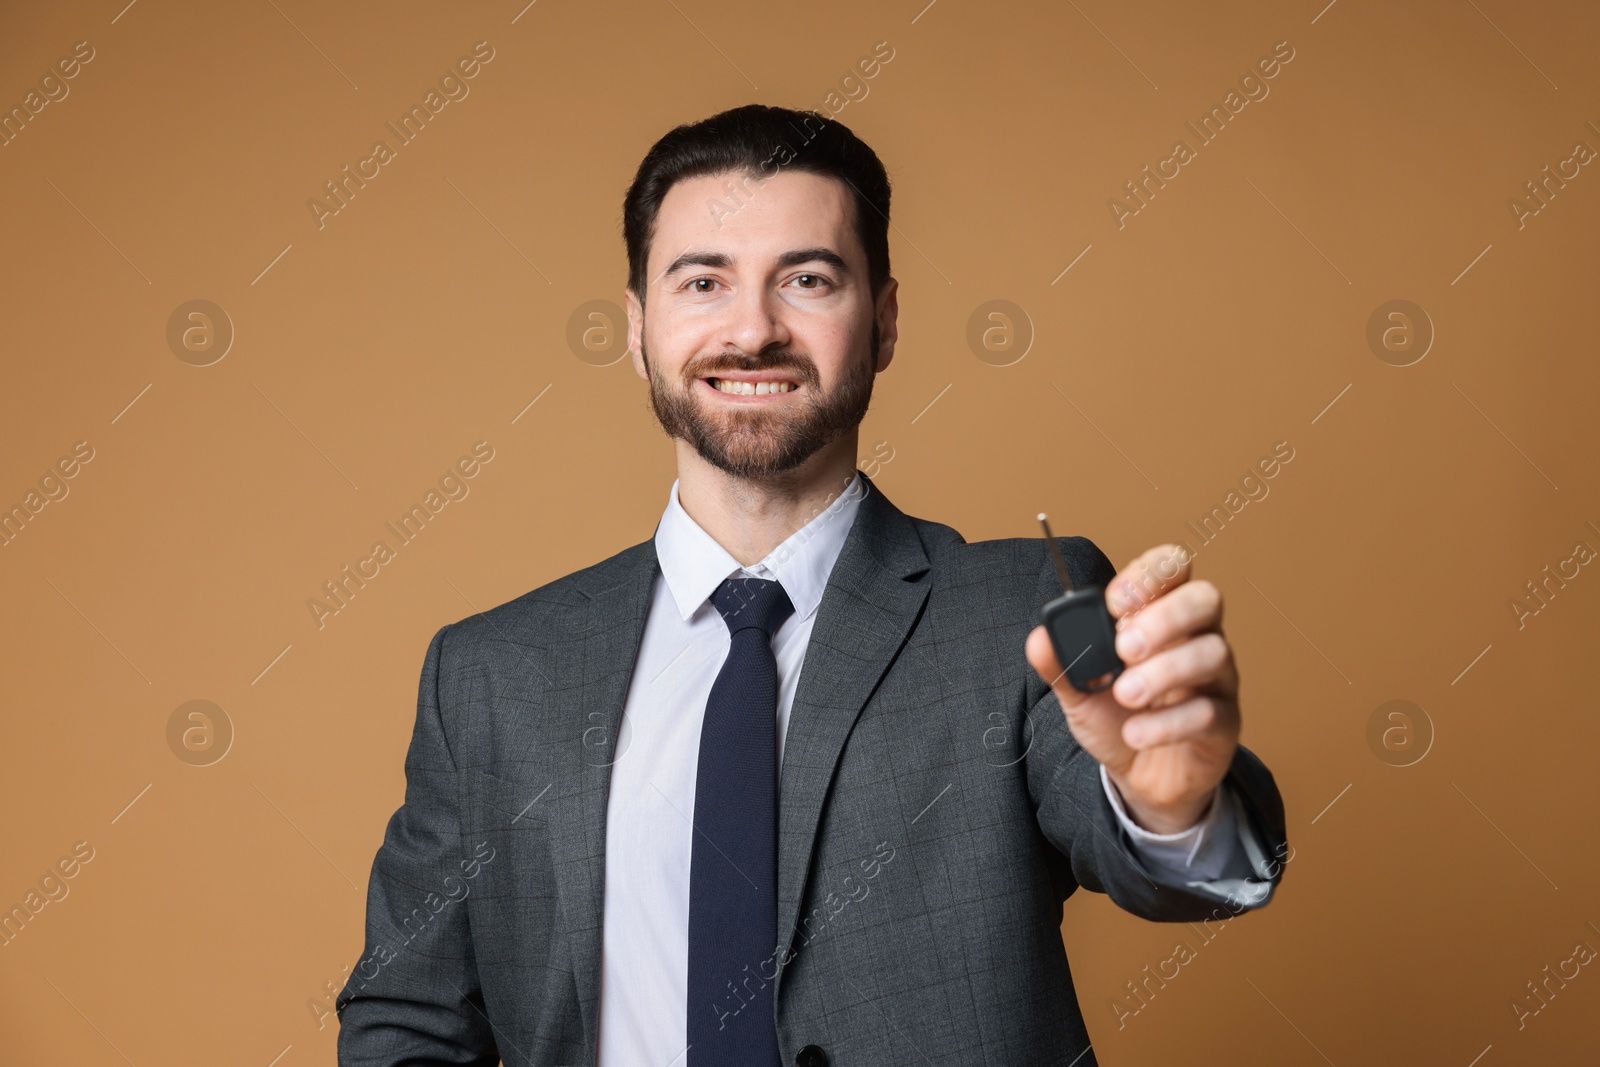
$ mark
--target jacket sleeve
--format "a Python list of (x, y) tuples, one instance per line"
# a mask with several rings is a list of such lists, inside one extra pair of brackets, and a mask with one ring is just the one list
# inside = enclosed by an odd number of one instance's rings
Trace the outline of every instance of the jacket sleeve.
[(406, 787), (403, 805), (391, 817), (371, 871), (367, 900), (364, 953), (334, 1004), (340, 1019), (337, 1060), (342, 1067), (394, 1067), (403, 1064), (453, 1064), (492, 1067), (500, 1061), (483, 1005), (464, 897), (478, 857), (468, 855), (461, 831), (458, 775), (445, 726), (450, 710), (441, 706), (439, 683), (447, 626), (432, 637), (421, 673), (416, 720), (405, 763)]
[[(1268, 904), (1290, 859), (1282, 800), (1270, 770), (1246, 746), (1238, 746), (1217, 798), (1230, 804), (1240, 846), (1217, 878), (1193, 878), (1164, 866), (1148, 862), (1120, 824), (1100, 777), (1100, 764), (1080, 746), (1067, 725), (1061, 705), (1053, 690), (1030, 668), (1027, 692), (1033, 741), (1026, 756), (1028, 786), (1042, 833), (1067, 860), (1078, 885), (1107, 895), (1123, 910), (1153, 921), (1189, 921), (1224, 917)], [(1057, 538), (1075, 586), (1109, 583), (1116, 570), (1094, 543), (1080, 537)], [(1042, 559), (1037, 602), (1041, 605), (1061, 592), (1059, 580), (1041, 540)]]

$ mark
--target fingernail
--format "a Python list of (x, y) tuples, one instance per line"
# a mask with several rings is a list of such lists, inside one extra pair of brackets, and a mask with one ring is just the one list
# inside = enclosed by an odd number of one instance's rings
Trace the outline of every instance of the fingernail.
[(1126, 660), (1137, 658), (1142, 656), (1146, 650), (1146, 644), (1141, 632), (1138, 627), (1130, 627), (1117, 635), (1115, 642), (1117, 651)]
[(1116, 684), (1119, 700), (1126, 705), (1136, 704), (1142, 700), (1146, 692), (1146, 688), (1142, 678), (1138, 673), (1131, 672), (1123, 674)]
[(1147, 735), (1147, 731), (1142, 725), (1132, 724), (1125, 729), (1125, 739), (1127, 743), (1133, 746), (1137, 746), (1141, 745), (1146, 741)]

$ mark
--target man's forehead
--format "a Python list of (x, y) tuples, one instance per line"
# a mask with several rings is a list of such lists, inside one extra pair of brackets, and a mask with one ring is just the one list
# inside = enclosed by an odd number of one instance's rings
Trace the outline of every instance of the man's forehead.
[(664, 198), (657, 216), (651, 257), (662, 263), (669, 262), (686, 248), (722, 250), (735, 255), (740, 247), (756, 253), (813, 245), (837, 246), (846, 255), (850, 255), (850, 206), (843, 183), (828, 176), (796, 171), (780, 172), (764, 181), (735, 172), (699, 176), (674, 183)]

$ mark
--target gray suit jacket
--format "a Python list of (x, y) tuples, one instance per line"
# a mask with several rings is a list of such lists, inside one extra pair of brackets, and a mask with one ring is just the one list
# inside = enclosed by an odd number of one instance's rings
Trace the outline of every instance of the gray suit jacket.
[[(1241, 745), (1223, 790), (1237, 813), (1247, 859), (1214, 883), (1184, 882), (1141, 862), (1103, 792), (1096, 761), (1075, 743), (1055, 696), (1022, 655), (1025, 636), (1060, 587), (1042, 538), (966, 542), (952, 527), (904, 515), (862, 474), (867, 489), (818, 609), (788, 727), (780, 787), (779, 949), (761, 978), (775, 981), (775, 1015), (783, 1061), (843, 1065), (1094, 1065), (1060, 933), (1063, 901), (1079, 887), (1105, 893), (1123, 910), (1159, 922), (1224, 918), (1267, 903), (1282, 874), (1286, 843), (1283, 805), (1270, 771)], [(658, 567), (652, 538), (498, 607), (441, 628), (427, 647), (402, 806), (390, 820), (369, 879), (365, 952), (338, 998), (340, 1064), (594, 1065), (596, 1056), (603, 891), (630, 893), (631, 886), (603, 886), (609, 766), (627, 754), (621, 715)], [(1075, 584), (1108, 582), (1116, 568), (1088, 539), (1058, 538)]]

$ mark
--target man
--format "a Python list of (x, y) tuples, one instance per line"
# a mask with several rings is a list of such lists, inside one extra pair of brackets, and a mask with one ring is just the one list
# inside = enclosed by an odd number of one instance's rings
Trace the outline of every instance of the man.
[(436, 632), (424, 661), (404, 799), (375, 858), (369, 890), (366, 952), (339, 998), (341, 1064), (579, 1064), (609, 1067), (943, 1064), (1094, 1064), (1059, 931), (1063, 900), (1081, 885), (1152, 921), (1196, 920), (1264, 906), (1281, 878), (1287, 844), (1281, 800), (1269, 770), (1239, 742), (1238, 676), (1221, 625), (1221, 598), (1171, 545), (1150, 550), (1119, 573), (1088, 539), (1057, 538), (1075, 585), (1104, 583), (1126, 669), (1113, 687), (1089, 696), (1070, 687), (1037, 615), (1061, 587), (1043, 539), (1018, 538), (968, 544), (951, 527), (905, 515), (856, 466), (859, 422), (897, 344), (897, 296), (888, 261), (889, 183), (879, 159), (844, 127), (817, 115), (751, 105), (669, 132), (646, 156), (624, 202), (630, 352), (676, 453), (678, 476), (653, 536), (595, 565)]

